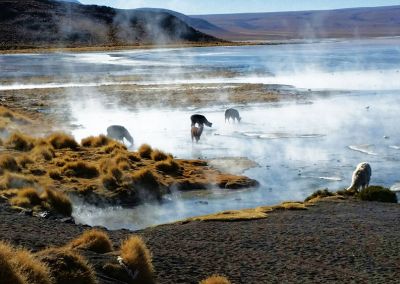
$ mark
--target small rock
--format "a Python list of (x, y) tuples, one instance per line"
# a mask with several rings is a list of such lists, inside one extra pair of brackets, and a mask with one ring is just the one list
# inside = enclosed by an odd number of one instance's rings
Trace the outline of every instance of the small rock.
[(70, 224), (74, 224), (75, 222), (73, 218), (71, 217), (67, 217), (60, 219), (60, 222)]

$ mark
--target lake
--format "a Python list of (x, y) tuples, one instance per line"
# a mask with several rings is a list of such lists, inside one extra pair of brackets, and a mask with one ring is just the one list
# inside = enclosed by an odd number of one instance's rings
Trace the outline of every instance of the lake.
[[(259, 165), (242, 173), (258, 180), (261, 185), (256, 189), (233, 191), (216, 189), (186, 193), (174, 192), (161, 204), (146, 204), (133, 208), (107, 207), (99, 209), (74, 198), (74, 217), (79, 222), (116, 229), (121, 228), (137, 229), (213, 212), (274, 204), (290, 200), (302, 200), (317, 189), (326, 188), (336, 190), (349, 186), (352, 172), (358, 163), (365, 161), (370, 163), (372, 168), (371, 184), (397, 187), (400, 180), (398, 169), (400, 158), (400, 39), (390, 39), (328, 42), (307, 44), (273, 45), (141, 50), (112, 52), (0, 55), (0, 78), (4, 80), (0, 90), (36, 89), (66, 87), (74, 94), (69, 101), (71, 116), (78, 127), (71, 132), (77, 139), (103, 133), (109, 124), (124, 124), (133, 135), (136, 147), (144, 142), (171, 153), (178, 158), (196, 158), (209, 159), (231, 157), (246, 157)], [(276, 84), (291, 85), (293, 89), (313, 92), (327, 90), (302, 101), (286, 101), (258, 104), (225, 105), (218, 102), (206, 107), (138, 107), (134, 109), (103, 101), (101, 94), (83, 95), (84, 87), (105, 85), (134, 84), (160, 88), (169, 93), (172, 84), (184, 86), (195, 83), (211, 88), (216, 84), (227, 85), (220, 90), (223, 97), (231, 84)], [(190, 115), (194, 113), (203, 113), (213, 124), (213, 128), (206, 128), (198, 145), (190, 140)], [(240, 124), (224, 122), (224, 110), (229, 107), (236, 107), (243, 118)]]

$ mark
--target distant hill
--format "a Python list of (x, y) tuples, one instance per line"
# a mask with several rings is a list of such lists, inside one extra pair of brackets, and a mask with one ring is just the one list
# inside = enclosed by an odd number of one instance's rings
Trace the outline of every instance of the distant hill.
[(0, 0), (0, 49), (8, 49), (42, 47), (65, 47), (130, 45), (151, 44), (161, 44), (183, 42), (214, 42), (219, 40), (213, 37), (196, 30), (179, 18), (169, 13), (162, 11), (129, 10), (115, 9), (109, 7), (45, 0), (29, 0), (25, 1), (15, 0)]
[(284, 12), (266, 13), (231, 14), (209, 15), (201, 15), (189, 16), (193, 19), (198, 19), (205, 20), (219, 29), (205, 28), (193, 22), (193, 27), (214, 36), (229, 40), (276, 40), (299, 39), (342, 38), (396, 36), (400, 36), (400, 6), (389, 6), (385, 7), (357, 8), (335, 10), (317, 11)]

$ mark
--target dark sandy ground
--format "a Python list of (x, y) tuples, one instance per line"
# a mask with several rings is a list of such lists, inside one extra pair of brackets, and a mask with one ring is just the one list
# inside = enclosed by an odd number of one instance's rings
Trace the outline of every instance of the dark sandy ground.
[[(214, 273), (224, 274), (234, 283), (399, 283), (400, 275), (400, 205), (374, 202), (364, 202), (353, 200), (323, 200), (303, 211), (282, 210), (269, 213), (266, 219), (247, 221), (225, 222), (216, 221), (179, 223), (159, 226), (136, 232), (144, 237), (153, 255), (153, 261), (159, 283), (195, 283)], [(49, 246), (60, 246), (75, 237), (88, 227), (14, 213), (10, 208), (0, 204), (0, 239), (7, 240), (16, 245), (21, 245), (36, 251)], [(114, 259), (116, 255), (101, 255), (93, 253), (83, 253), (96, 268), (100, 283), (121, 283), (109, 278), (101, 271), (102, 263), (108, 259)], [(134, 232), (119, 230), (108, 232), (116, 247), (120, 241)]]

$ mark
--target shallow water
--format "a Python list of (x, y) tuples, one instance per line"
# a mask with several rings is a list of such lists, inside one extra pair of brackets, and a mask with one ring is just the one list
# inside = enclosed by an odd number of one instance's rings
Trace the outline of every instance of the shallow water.
[(104, 211), (86, 206), (76, 206), (75, 215), (79, 221), (99, 224), (114, 228), (122, 226), (133, 229), (172, 221), (201, 214), (206, 214), (222, 210), (243, 208), (269, 204), (274, 204), (287, 200), (302, 200), (316, 189), (327, 188), (334, 190), (346, 187), (350, 184), (352, 171), (359, 162), (366, 161), (370, 163), (373, 170), (372, 183), (390, 186), (399, 180), (398, 169), (400, 158), (400, 151), (397, 147), (400, 143), (398, 110), (400, 109), (400, 98), (398, 93), (390, 92), (378, 94), (372, 93), (338, 95), (314, 100), (312, 104), (282, 103), (252, 105), (238, 108), (243, 119), (240, 124), (224, 122), (224, 105), (200, 109), (213, 124), (213, 128), (206, 128), (198, 144), (190, 142), (190, 115), (200, 110), (154, 109), (150, 110), (146, 109), (131, 111), (114, 108), (109, 105), (105, 108), (96, 101), (90, 101), (85, 104), (78, 104), (73, 107), (73, 115), (82, 128), (74, 130), (74, 134), (78, 139), (89, 135), (105, 133), (104, 125), (117, 124), (124, 124), (135, 138), (135, 145), (146, 143), (173, 153), (180, 158), (196, 158), (209, 159), (221, 157), (247, 157), (259, 164), (259, 167), (247, 170), (245, 174), (261, 182), (260, 188), (235, 192), (215, 190), (182, 194), (176, 193), (167, 197), (167, 201), (161, 205), (146, 205), (133, 209), (109, 208)]
[[(385, 39), (381, 40), (271, 46), (226, 47), (174, 49), (140, 50), (121, 52), (37, 55), (0, 55), (0, 78), (10, 80), (7, 84), (0, 84), (0, 90), (90, 86), (128, 84), (160, 84), (168, 93), (172, 84), (184, 84), (198, 83), (207, 88), (209, 83), (223, 83), (227, 87), (232, 83), (284, 84), (306, 89), (328, 89), (345, 90), (338, 94), (310, 98), (307, 104), (294, 102), (242, 105), (236, 106), (243, 119), (241, 124), (224, 123), (224, 110), (230, 106), (218, 104), (204, 108), (149, 109), (115, 106), (110, 99), (102, 101), (102, 94), (86, 94), (84, 89), (72, 88), (65, 93), (75, 125), (81, 125), (72, 132), (78, 138), (104, 133), (109, 124), (123, 124), (132, 133), (137, 146), (146, 143), (172, 153), (179, 158), (196, 158), (247, 157), (260, 165), (243, 173), (260, 181), (261, 187), (254, 189), (237, 191), (213, 190), (185, 193), (175, 192), (166, 198), (163, 204), (146, 204), (129, 210), (117, 207), (95, 208), (74, 199), (74, 216), (78, 222), (105, 226), (112, 229), (123, 228), (136, 229), (218, 211), (274, 204), (288, 200), (301, 200), (317, 189), (326, 187), (334, 190), (349, 186), (352, 172), (359, 162), (368, 161), (372, 168), (372, 183), (398, 188), (400, 178), (398, 171), (400, 156), (400, 72), (400, 39)], [(206, 128), (198, 144), (191, 144), (189, 116), (194, 113), (203, 113), (213, 124), (213, 128)], [(62, 83), (27, 84), (23, 79), (34, 76), (67, 76), (69, 81)], [(199, 72), (215, 72), (228, 71), (235, 76), (198, 76)], [(137, 79), (118, 82), (118, 76), (137, 75)], [(87, 79), (87, 73), (102, 79)], [(230, 92), (226, 87), (221, 93)]]

